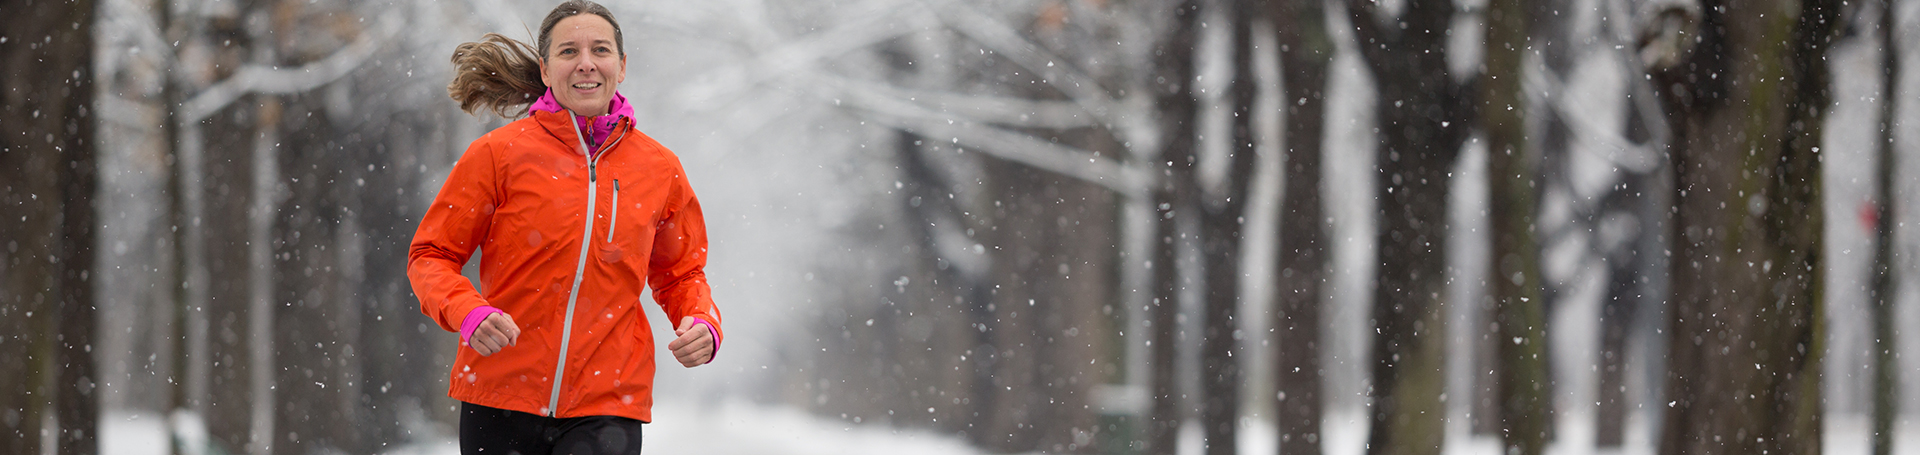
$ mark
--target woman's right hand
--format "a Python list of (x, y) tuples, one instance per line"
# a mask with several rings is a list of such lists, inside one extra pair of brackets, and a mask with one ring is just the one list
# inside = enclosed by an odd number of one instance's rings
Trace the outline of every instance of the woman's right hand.
[(518, 327), (505, 312), (490, 314), (478, 327), (468, 340), (468, 344), (477, 352), (484, 356), (489, 356), (500, 351), (506, 347), (515, 345), (520, 331)]

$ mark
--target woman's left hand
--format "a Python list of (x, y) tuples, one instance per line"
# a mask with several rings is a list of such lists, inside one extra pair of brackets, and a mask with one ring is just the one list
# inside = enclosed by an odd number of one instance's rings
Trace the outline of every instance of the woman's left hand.
[(686, 367), (693, 367), (707, 363), (711, 359), (714, 349), (714, 341), (711, 331), (699, 326), (694, 317), (684, 317), (675, 330), (677, 337), (673, 340), (667, 346), (681, 364)]

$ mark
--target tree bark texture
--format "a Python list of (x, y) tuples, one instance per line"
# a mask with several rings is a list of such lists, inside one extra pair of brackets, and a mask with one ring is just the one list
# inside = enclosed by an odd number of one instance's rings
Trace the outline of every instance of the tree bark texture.
[(0, 66), (8, 70), (0, 85), (0, 124), (8, 125), (0, 138), (0, 206), (6, 215), (0, 221), (0, 289), (0, 364), (11, 370), (0, 379), (0, 452), (32, 454), (51, 448), (61, 454), (97, 453), (98, 404), (92, 346), (96, 308), (90, 273), (94, 263), (95, 219), (93, 198), (98, 186), (93, 114), (93, 3), (36, 0), (13, 5), (0, 24)]
[(204, 316), (206, 349), (200, 362), (207, 368), (205, 375), (188, 374), (187, 380), (202, 382), (206, 394), (200, 406), (211, 443), (235, 453), (245, 453), (253, 443), (253, 392), (255, 363), (250, 351), (253, 341), (249, 335), (250, 319), (253, 307), (247, 278), (251, 270), (247, 224), (253, 173), (255, 122), (250, 119), (259, 114), (249, 106), (225, 110), (201, 124), (206, 139), (204, 177), (199, 186), (205, 197), (205, 212), (191, 215), (204, 234), (203, 250), (206, 300), (196, 311)]
[(1875, 242), (1871, 283), (1874, 327), (1872, 435), (1871, 451), (1875, 455), (1891, 454), (1894, 426), (1899, 400), (1897, 359), (1895, 355), (1895, 277), (1893, 245), (1896, 222), (1894, 180), (1894, 170), (1898, 168), (1896, 142), (1898, 86), (1901, 68), (1896, 37), (1896, 1), (1882, 0), (1879, 27), (1882, 54), (1881, 119), (1875, 186)]
[(1373, 320), (1378, 331), (1373, 344), (1371, 432), (1368, 441), (1369, 453), (1397, 455), (1438, 454), (1443, 444), (1445, 409), (1439, 397), (1444, 391), (1444, 298), (1446, 294), (1446, 215), (1451, 173), (1474, 115), (1472, 84), (1457, 83), (1447, 69), (1447, 32), (1455, 7), (1445, 0), (1410, 0), (1396, 17), (1384, 17), (1375, 2), (1349, 0), (1346, 4), (1362, 55), (1379, 88), (1376, 113), (1380, 142), (1376, 151), (1378, 222)]
[(1276, 270), (1280, 271), (1273, 325), (1278, 330), (1276, 414), (1281, 455), (1318, 455), (1321, 451), (1321, 417), (1325, 409), (1322, 397), (1321, 335), (1323, 295), (1330, 259), (1327, 249), (1329, 227), (1321, 193), (1323, 176), (1322, 163), (1327, 82), (1326, 74), (1334, 49), (1327, 32), (1325, 0), (1285, 0), (1273, 2), (1270, 15), (1277, 31), (1285, 95), (1284, 178)]
[(1684, 62), (1654, 74), (1678, 136), (1670, 155), (1677, 182), (1674, 243), (1670, 368), (1667, 379), (1669, 403), (1661, 451), (1670, 454), (1819, 454), (1821, 442), (1820, 367), (1825, 338), (1822, 319), (1820, 127), (1830, 100), (1825, 51), (1840, 28), (1839, 3), (1834, 1), (1727, 3), (1708, 1), (1703, 8), (1698, 42)]
[(1489, 214), (1493, 250), (1489, 286), (1498, 362), (1497, 400), (1503, 452), (1512, 455), (1538, 455), (1544, 451), (1550, 421), (1551, 387), (1539, 262), (1539, 245), (1534, 233), (1538, 189), (1535, 147), (1529, 145), (1526, 133), (1526, 106), (1521, 85), (1523, 49), (1528, 48), (1527, 12), (1521, 0), (1492, 0), (1486, 13), (1485, 76), (1481, 86), (1481, 122), (1488, 144)]

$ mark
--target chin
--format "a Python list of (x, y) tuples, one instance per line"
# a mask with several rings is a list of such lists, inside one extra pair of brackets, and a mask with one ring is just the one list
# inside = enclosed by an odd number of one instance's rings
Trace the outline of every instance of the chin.
[[(605, 98), (591, 99), (562, 100), (562, 106), (576, 106), (568, 109), (575, 111), (575, 113), (590, 112), (595, 110), (591, 108), (597, 107), (601, 110), (607, 110), (611, 97)], [(602, 111), (601, 115), (606, 114)]]

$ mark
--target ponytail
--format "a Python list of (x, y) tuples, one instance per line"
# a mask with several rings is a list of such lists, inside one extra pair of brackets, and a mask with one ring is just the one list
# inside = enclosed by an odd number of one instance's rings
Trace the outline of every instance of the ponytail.
[(526, 115), (529, 105), (545, 94), (547, 88), (541, 80), (538, 55), (530, 45), (495, 33), (487, 33), (481, 41), (464, 43), (457, 46), (451, 58), (455, 68), (455, 76), (447, 87), (449, 96), (458, 103), (463, 111), (476, 115), (483, 110), (490, 111), (504, 118), (514, 118)]

